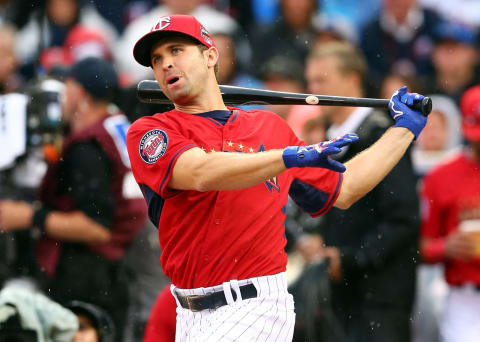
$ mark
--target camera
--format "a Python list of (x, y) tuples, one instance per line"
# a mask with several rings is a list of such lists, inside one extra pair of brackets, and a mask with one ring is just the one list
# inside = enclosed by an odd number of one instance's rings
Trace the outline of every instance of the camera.
[(26, 329), (22, 327), (19, 314), (15, 306), (10, 304), (7, 304), (0, 307), (0, 342), (37, 342), (38, 340), (36, 331), (31, 329)]

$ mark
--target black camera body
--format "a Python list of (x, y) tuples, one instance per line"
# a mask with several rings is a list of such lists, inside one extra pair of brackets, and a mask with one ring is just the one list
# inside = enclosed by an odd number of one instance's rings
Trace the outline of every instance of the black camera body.
[(61, 81), (51, 78), (37, 80), (27, 88), (26, 94), (28, 97), (26, 112), (27, 134), (27, 146), (36, 147), (47, 144), (55, 144), (58, 138), (62, 136), (62, 131), (61, 98), (64, 87), (64, 85)]
[(26, 329), (22, 327), (19, 313), (14, 305), (5, 305), (0, 308), (0, 342), (37, 342), (38, 340), (37, 332), (32, 329)]

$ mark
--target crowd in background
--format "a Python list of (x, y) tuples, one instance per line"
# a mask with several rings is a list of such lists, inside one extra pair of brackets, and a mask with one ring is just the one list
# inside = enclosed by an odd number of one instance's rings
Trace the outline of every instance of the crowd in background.
[[(166, 111), (171, 106), (140, 103), (135, 96), (138, 81), (153, 78), (152, 70), (136, 63), (132, 55), (133, 46), (164, 14), (192, 14), (208, 29), (220, 53), (218, 83), (283, 91), (345, 96), (389, 98), (401, 85), (431, 97), (434, 105), (425, 129), (396, 168), (371, 194), (347, 211), (333, 210), (323, 217), (313, 219), (295, 207), (294, 188), (287, 206), (286, 232), (289, 261), (287, 272), (296, 303), (297, 321), (294, 341), (408, 341), (421, 342), (450, 341), (441, 325), (453, 323), (444, 314), (450, 287), (467, 285), (477, 292), (469, 304), (480, 313), (480, 258), (457, 251), (468, 248), (474, 237), (456, 237), (456, 241), (446, 239), (451, 231), (434, 230), (427, 214), (436, 195), (423, 189), (423, 178), (438, 167), (466, 151), (479, 134), (467, 136), (462, 128), (462, 115), (480, 127), (480, 90), (464, 98), (465, 92), (480, 83), (479, 56), (480, 3), (469, 0), (229, 0), (0, 0), (0, 203), (0, 220), (2, 224), (2, 200), (22, 200), (34, 207), (46, 197), (37, 197), (40, 189), (45, 193), (46, 170), (64, 156), (61, 147), (68, 134), (62, 101), (76, 94), (64, 94), (72, 77), (91, 95), (104, 102), (92, 104), (85, 111), (103, 110), (113, 114), (124, 113), (131, 123), (141, 116)], [(51, 302), (41, 307), (63, 317), (60, 323), (38, 320), (28, 327), (46, 336), (48, 331), (67, 331), (44, 341), (69, 341), (78, 329), (90, 325), (97, 327), (97, 341), (155, 341), (144, 332), (154, 330), (150, 316), (158, 318), (164, 309), (155, 299), (169, 285), (159, 263), (160, 250), (154, 226), (147, 220), (146, 212), (138, 211), (135, 231), (125, 234), (121, 252), (110, 254), (95, 249), (91, 244), (102, 243), (101, 238), (64, 238), (63, 245), (74, 246), (59, 265), (79, 271), (66, 273), (72, 283), (55, 281), (63, 289), (62, 296), (56, 295), (46, 255), (56, 248), (44, 243), (46, 233), (40, 229), (0, 230), (0, 333), (6, 326), (4, 303), (25, 308), (39, 296), (46, 302), (53, 299), (63, 306)], [(298, 136), (310, 145), (355, 130), (360, 136), (360, 141), (337, 157), (344, 162), (377, 140), (391, 123), (381, 110), (313, 106), (279, 105), (262, 107), (283, 117)], [(125, 286), (124, 293), (116, 291), (113, 305), (104, 298), (88, 297), (69, 290), (92, 264), (103, 258), (109, 259), (105, 269), (93, 268), (94, 275)], [(103, 227), (115, 226), (116, 198), (105, 197), (102, 203), (85, 208), (86, 215)], [(480, 188), (477, 159), (469, 188), (476, 189), (468, 206), (471, 231), (480, 230)], [(103, 170), (113, 178), (110, 164), (102, 166), (103, 155), (77, 150), (74, 159), (95, 174)], [(114, 91), (100, 95), (102, 86), (89, 65), (80, 63), (93, 58), (105, 62), (113, 69), (103, 74)], [(103, 190), (97, 183), (95, 190), (79, 188), (81, 181), (73, 172), (72, 184), (61, 184), (67, 191), (70, 186), (83, 192)], [(451, 259), (460, 264), (459, 280), (450, 274), (444, 280), (443, 269), (452, 266)], [(61, 311), (67, 307), (78, 316), (78, 322)], [(41, 220), (46, 211), (36, 210), (32, 221)], [(78, 258), (87, 245), (91, 258)], [(94, 201), (85, 193), (82, 202)], [(449, 216), (436, 207), (444, 220)], [(449, 179), (463, 177), (454, 173)]]

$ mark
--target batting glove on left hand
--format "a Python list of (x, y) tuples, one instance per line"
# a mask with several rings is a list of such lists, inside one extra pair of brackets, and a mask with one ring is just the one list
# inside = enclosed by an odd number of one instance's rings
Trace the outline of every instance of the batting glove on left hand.
[(426, 124), (428, 118), (419, 111), (415, 110), (410, 107), (416, 102), (420, 102), (423, 100), (424, 96), (420, 94), (407, 92), (407, 87), (405, 86), (396, 91), (393, 95), (389, 103), (390, 114), (395, 121), (395, 127), (404, 127), (410, 130), (414, 134), (416, 139)]
[(338, 153), (341, 151), (341, 147), (348, 145), (358, 140), (358, 136), (355, 134), (347, 134), (335, 139), (307, 146), (290, 146), (284, 149), (282, 157), (287, 168), (296, 167), (319, 167), (328, 169), (339, 172), (344, 172), (346, 169), (343, 164), (330, 158), (329, 155)]

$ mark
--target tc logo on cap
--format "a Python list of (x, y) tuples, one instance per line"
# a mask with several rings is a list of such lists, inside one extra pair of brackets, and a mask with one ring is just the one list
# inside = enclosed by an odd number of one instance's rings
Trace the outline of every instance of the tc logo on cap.
[(171, 20), (169, 16), (165, 17), (162, 17), (158, 23), (153, 27), (152, 27), (151, 31), (155, 31), (162, 30), (169, 26), (171, 22)]

